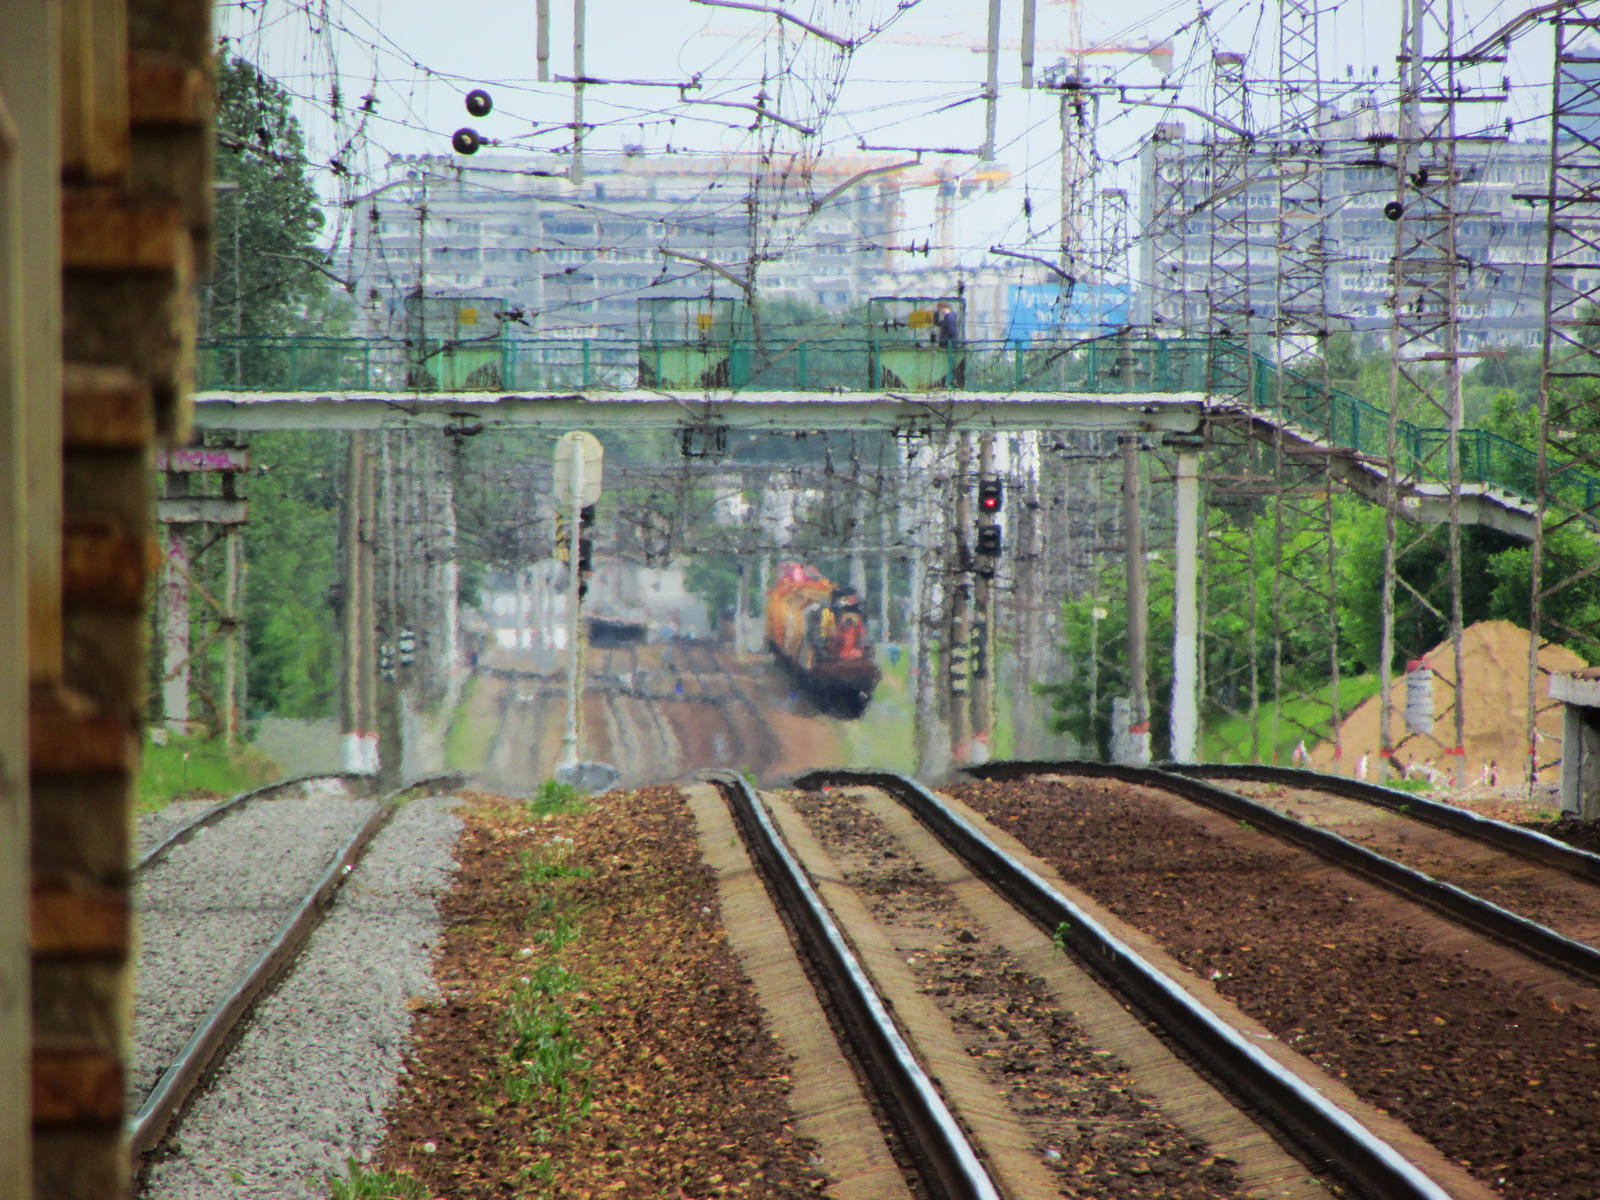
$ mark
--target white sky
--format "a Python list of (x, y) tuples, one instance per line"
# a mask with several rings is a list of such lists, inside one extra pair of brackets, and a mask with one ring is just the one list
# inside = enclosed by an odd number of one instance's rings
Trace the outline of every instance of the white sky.
[[(571, 88), (535, 82), (535, 0), (249, 0), (217, 6), (217, 30), (294, 92), (325, 196), (353, 196), (381, 175), (389, 154), (444, 153), (455, 128), (470, 124), (508, 149), (557, 149), (570, 141)], [(988, 20), (984, 0), (851, 0), (785, 0), (788, 10), (847, 38), (890, 26), (850, 56), (789, 26), (781, 53), (773, 17), (676, 0), (588, 0), (586, 72), (593, 77), (679, 81), (700, 75), (704, 87), (690, 97), (750, 102), (781, 60), (794, 63), (788, 76), (765, 83), (779, 113), (819, 130), (814, 138), (785, 132), (783, 148), (850, 154), (860, 145), (974, 147), (983, 140), (985, 55), (964, 48), (911, 43), (951, 37), (982, 45)], [(1019, 88), (1019, 53), (1002, 51), (996, 159), (1014, 172), (1010, 189), (965, 202), (956, 219), (961, 261), (976, 266), (993, 243), (1049, 256), (1059, 237), (1060, 137), (1056, 96)], [(1081, 13), (1084, 42), (1091, 46), (1141, 44), (1173, 38), (1179, 101), (1208, 109), (1210, 53), (1218, 48), (1248, 53), (1251, 79), (1271, 80), (1277, 73), (1277, 6), (1260, 0), (1214, 0), (1203, 18), (1195, 0), (1090, 0)], [(753, 148), (747, 113), (682, 105), (671, 89), (596, 86), (587, 90), (588, 146), (603, 152), (642, 142), (651, 153), (738, 151)], [(1343, 86), (1348, 72), (1367, 80), (1377, 68), (1380, 100), (1392, 92), (1398, 38), (1399, 0), (1338, 0), (1322, 9), (1322, 76)], [(1485, 84), (1510, 75), (1513, 105), (1465, 105), (1462, 119), (1497, 126), (1508, 115), (1529, 124), (1515, 136), (1548, 137), (1550, 32), (1541, 27), (1518, 42), (1509, 64), (1488, 68)], [(1098, 148), (1107, 164), (1095, 186), (1137, 189), (1132, 161), (1160, 110), (1101, 103)], [(1466, 0), (1457, 4), (1458, 47), (1470, 44), (1524, 10), (1525, 0)], [(1038, 0), (1036, 72), (1060, 58), (1073, 18), (1066, 0)], [(1162, 81), (1147, 57), (1106, 52), (1087, 59), (1092, 74), (1137, 86)], [(572, 73), (572, 0), (552, 0), (551, 73)], [(927, 191), (909, 194), (907, 238), (931, 237), (932, 201)], [(467, 116), (462, 97), (477, 85), (491, 91), (496, 111), (480, 121)], [(1002, 38), (1014, 44), (1020, 33), (1021, 0), (1002, 0)], [(1253, 88), (1259, 129), (1278, 120), (1270, 85)], [(376, 113), (342, 153), (356, 127), (351, 112), (369, 92), (377, 98)], [(337, 155), (352, 174), (342, 180), (324, 165)], [(339, 120), (329, 114), (335, 79), (343, 102)], [(1031, 219), (1021, 212), (1025, 193), (1033, 201)]]

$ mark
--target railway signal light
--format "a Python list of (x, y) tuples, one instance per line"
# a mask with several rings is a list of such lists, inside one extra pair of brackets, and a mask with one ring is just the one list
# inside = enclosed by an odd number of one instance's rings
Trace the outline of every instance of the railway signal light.
[(474, 89), (467, 94), (465, 101), (466, 108), (471, 116), (480, 118), (488, 115), (492, 111), (493, 105), (490, 94), (482, 89)]
[(397, 640), (398, 662), (401, 667), (409, 667), (413, 665), (415, 660), (416, 638), (414, 631), (410, 629), (405, 629), (400, 632)]
[(992, 558), (998, 558), (1002, 552), (1002, 529), (996, 525), (980, 526), (977, 532), (977, 554), (983, 557)]
[(998, 514), (1003, 508), (1003, 481), (997, 478), (980, 480), (978, 497), (980, 512), (991, 515)]

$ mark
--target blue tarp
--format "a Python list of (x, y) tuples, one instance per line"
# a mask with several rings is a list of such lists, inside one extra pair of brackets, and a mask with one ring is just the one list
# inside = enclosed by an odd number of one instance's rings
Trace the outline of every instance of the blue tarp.
[(1091, 336), (1116, 330), (1127, 323), (1128, 294), (1126, 286), (1100, 283), (1078, 283), (1072, 290), (1070, 300), (1063, 310), (1061, 287), (1054, 284), (1030, 285), (1010, 285), (1008, 297), (1008, 321), (1005, 340), (1015, 342), (1027, 342), (1038, 336), (1064, 331)]

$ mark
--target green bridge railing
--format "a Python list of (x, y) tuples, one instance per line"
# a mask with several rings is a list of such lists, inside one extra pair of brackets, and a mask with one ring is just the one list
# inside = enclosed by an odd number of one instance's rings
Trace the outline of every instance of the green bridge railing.
[[(409, 343), (400, 339), (297, 336), (277, 338), (225, 337), (199, 343), (198, 388), (202, 391), (326, 391), (416, 394), (437, 391), (583, 391), (657, 387), (667, 390), (727, 389), (765, 391), (945, 390), (1099, 394), (1181, 392), (1242, 395), (1248, 388), (1254, 409), (1292, 424), (1327, 444), (1382, 459), (1387, 453), (1388, 411), (1290, 370), (1278, 365), (1238, 343), (1195, 339), (1105, 339), (1065, 346), (1039, 347), (1007, 342), (970, 342), (944, 347), (896, 338), (735, 340), (719, 343), (634, 342), (617, 339), (515, 340)], [(1531, 501), (1538, 489), (1535, 452), (1488, 430), (1470, 427), (1459, 435), (1463, 481), (1492, 486)], [(1401, 419), (1397, 424), (1401, 476), (1439, 481), (1446, 478), (1448, 430)], [(1590, 514), (1600, 501), (1600, 479), (1573, 468), (1554, 474), (1549, 483), (1554, 501)]]

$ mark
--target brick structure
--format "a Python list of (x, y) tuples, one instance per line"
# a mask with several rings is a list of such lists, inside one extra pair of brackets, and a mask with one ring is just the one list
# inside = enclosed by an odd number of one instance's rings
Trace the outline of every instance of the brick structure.
[(0, 1195), (55, 1200), (119, 1197), (129, 1190), (121, 1085), (130, 1007), (129, 834), (146, 671), (145, 608), (154, 556), (151, 519), (154, 448), (184, 438), (192, 376), (195, 278), (208, 259), (211, 193), (210, 0), (0, 0), (0, 480), (0, 950)]

